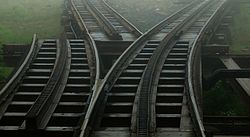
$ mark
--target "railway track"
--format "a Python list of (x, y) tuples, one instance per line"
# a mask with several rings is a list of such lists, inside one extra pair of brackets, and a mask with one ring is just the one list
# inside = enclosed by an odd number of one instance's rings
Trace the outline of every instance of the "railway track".
[[(192, 3), (157, 25), (151, 30), (144, 34), (131, 45), (116, 62), (106, 76), (100, 89), (94, 95), (91, 101), (91, 106), (88, 111), (88, 115), (85, 118), (85, 124), (81, 135), (90, 136), (163, 136), (167, 135), (178, 136), (194, 136), (194, 132), (199, 136), (205, 136), (204, 129), (202, 125), (195, 100), (192, 100), (194, 95), (188, 91), (189, 89), (186, 79), (188, 74), (186, 70), (190, 54), (190, 49), (194, 43), (200, 32), (205, 26), (208, 21), (215, 16), (215, 14), (221, 8), (225, 1), (205, 1), (201, 2), (196, 2)], [(189, 117), (191, 112), (193, 118)], [(194, 126), (196, 130), (192, 130)], [(89, 131), (86, 129), (94, 129)], [(208, 9), (209, 5), (211, 9)]]
[[(194, 1), (171, 16), (161, 22), (143, 35), (116, 12), (103, 0), (70, 0), (70, 8), (75, 21), (71, 27), (77, 37), (82, 39), (56, 40), (48, 39), (37, 43), (35, 37), (29, 53), (24, 62), (14, 76), (0, 92), (0, 136), (31, 136), (35, 135), (47, 137), (58, 136), (62, 137), (83, 136), (109, 137), (114, 136), (159, 136), (198, 136), (205, 137), (205, 132), (195, 97), (197, 93), (194, 87), (197, 83), (195, 75), (199, 48), (199, 43), (205, 32), (220, 14), (227, 0), (215, 1), (216, 0)], [(118, 59), (104, 79), (100, 82), (100, 63), (94, 39), (103, 41), (108, 40), (118, 40), (129, 41), (134, 40), (140, 36)]]
[[(110, 40), (116, 40), (133, 41), (142, 34), (138, 29), (137, 29), (130, 23), (111, 7), (104, 1), (100, 0), (70, 0), (70, 8), (71, 12), (73, 12), (77, 11), (80, 15), (85, 25), (92, 37), (96, 40), (103, 40), (101, 41)], [(73, 27), (72, 26), (72, 31), (79, 35), (81, 32), (76, 28), (75, 23), (71, 23)]]
[(99, 76), (99, 69), (95, 66), (98, 62), (91, 50), (89, 41), (80, 39), (74, 39), (72, 40), (67, 40), (66, 46), (60, 45), (58, 40), (45, 40), (40, 42), (37, 48), (33, 47), (32, 49), (38, 51), (31, 51), (33, 56), (27, 56), (27, 59), (30, 59), (21, 70), (16, 73), (20, 82), (10, 81), (1, 92), (1, 96), (2, 98), (0, 107), (1, 111), (0, 124), (0, 135), (17, 136), (28, 136), (36, 134), (39, 136), (56, 136), (71, 137), (75, 134), (76, 136), (83, 121), (88, 105), (89, 100), (91, 96), (94, 85)]
[[(31, 136), (35, 134), (39, 136), (59, 136), (68, 137), (77, 136), (84, 118), (86, 111), (88, 107), (88, 103), (92, 95), (92, 90), (96, 88), (94, 84), (98, 82), (100, 74), (99, 65), (99, 60), (95, 43), (87, 30), (84, 39), (78, 39), (66, 40), (65, 44), (63, 39), (60, 41), (64, 44), (59, 44), (59, 40), (45, 40), (39, 43), (37, 49), (34, 41), (29, 55), (19, 71), (15, 72), (18, 78), (21, 82), (16, 82), (17, 78), (9, 82), (1, 92), (2, 101), (0, 106), (1, 112), (0, 122), (1, 128), (0, 134), (6, 136)], [(75, 13), (77, 19), (80, 19), (79, 24), (82, 30), (86, 28), (78, 13)]]
[(1, 101), (1, 129), (6, 130), (10, 130), (15, 129), (24, 128), (25, 126), (26, 115), (28, 114), (30, 109), (34, 106), (36, 101), (42, 93), (44, 91), (48, 88), (50, 84), (54, 84), (52, 78), (54, 77), (58, 70), (56, 70), (56, 65), (59, 61), (59, 57), (61, 53), (60, 51), (59, 44), (57, 40), (43, 40), (38, 46), (38, 51), (34, 51), (36, 52), (33, 59), (31, 63), (27, 66), (28, 68), (23, 75), (19, 83), (13, 84), (10, 91), (6, 90), (10, 93), (6, 98), (6, 100)]
[(69, 53), (68, 55), (69, 59), (66, 67), (68, 71), (66, 71), (60, 87), (57, 91), (58, 92), (54, 100), (53, 100), (56, 105), (53, 106), (54, 109), (50, 111), (49, 115), (46, 116), (46, 120), (42, 120), (48, 122), (44, 125), (44, 129), (53, 133), (52, 135), (69, 136), (73, 136), (74, 131), (75, 131), (81, 122), (82, 117), (84, 117), (85, 110), (87, 107), (88, 100), (91, 94), (91, 88), (93, 85), (93, 76), (91, 76), (91, 72), (88, 61), (86, 49), (86, 41), (77, 39), (73, 40), (68, 40), (68, 49)]
[(90, 99), (92, 95), (92, 90), (97, 87), (93, 84), (98, 83), (100, 74), (98, 53), (94, 41), (90, 35), (78, 11), (74, 10), (73, 14), (77, 21), (80, 29), (84, 34), (80, 33), (80, 36), (84, 39), (79, 39), (65, 40), (61, 40), (59, 45), (59, 40), (45, 40), (37, 44), (34, 39), (30, 52), (22, 66), (16, 73), (14, 78), (1, 91), (0, 118), (0, 135), (7, 136), (32, 136), (35, 134), (39, 136), (60, 136), (67, 137), (78, 136), (88, 105)]
[(138, 30), (124, 18), (117, 12), (111, 7), (107, 4), (105, 0), (92, 0), (90, 1), (97, 9), (114, 27), (117, 32), (121, 35), (122, 39), (127, 40), (134, 40), (139, 37), (142, 33)]

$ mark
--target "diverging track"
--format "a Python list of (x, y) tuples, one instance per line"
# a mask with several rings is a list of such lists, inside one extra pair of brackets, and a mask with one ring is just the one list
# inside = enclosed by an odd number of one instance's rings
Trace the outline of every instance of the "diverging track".
[[(194, 1), (163, 21), (141, 36), (140, 32), (123, 18), (102, 0), (70, 0), (70, 9), (74, 20), (71, 27), (78, 39), (60, 40), (50, 39), (37, 42), (35, 36), (29, 53), (20, 68), (13, 77), (0, 92), (0, 135), (12, 137), (35, 136), (52, 137), (57, 136), (64, 137), (81, 136), (95, 136), (99, 137), (122, 136), (126, 137), (133, 136), (147, 137), (152, 136), (205, 136), (204, 129), (196, 100), (197, 89), (193, 88), (197, 83), (195, 76), (199, 50), (199, 43), (206, 30), (213, 23), (225, 4), (225, 0), (216, 0)], [(110, 40), (131, 41), (140, 36), (117, 60), (104, 79), (100, 80), (100, 64), (97, 50), (94, 39), (103, 41)]]
[(186, 67), (188, 63), (193, 61), (188, 58), (195, 56), (193, 49), (197, 43), (197, 38), (201, 37), (205, 30), (207, 23), (213, 19), (222, 8), (225, 1), (196, 1), (185, 7), (170, 17), (160, 23), (143, 35), (132, 44), (115, 63), (105, 78), (99, 89), (94, 94), (85, 118), (85, 122), (82, 129), (82, 136), (167, 136), (165, 135), (178, 136), (205, 136), (204, 130), (198, 110), (198, 107), (194, 98), (194, 90), (188, 83), (194, 84), (187, 77), (190, 72), (190, 67)]

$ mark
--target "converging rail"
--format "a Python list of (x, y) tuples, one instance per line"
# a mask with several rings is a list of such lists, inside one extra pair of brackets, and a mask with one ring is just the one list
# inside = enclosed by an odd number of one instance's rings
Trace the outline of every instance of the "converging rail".
[[(54, 84), (54, 78), (57, 72), (62, 72), (56, 67), (58, 62), (60, 62), (58, 56), (60, 56), (61, 52), (58, 41), (56, 40), (45, 40), (40, 42), (38, 46), (39, 46), (38, 50), (34, 53), (33, 57), (30, 56), (30, 64), (26, 66), (28, 68), (20, 68), (23, 73), (21, 73), (19, 83), (11, 83), (11, 91), (6, 90), (5, 92), (9, 92), (9, 96), (7, 97), (5, 102), (1, 102), (1, 109), (0, 126), (2, 130), (11, 130), (24, 129), (29, 125), (26, 125), (27, 116), (30, 112), (34, 106), (38, 106), (43, 105), (39, 102), (39, 98), (41, 98), (44, 93), (47, 94), (47, 88)], [(42, 97), (48, 97), (46, 95)], [(10, 81), (13, 82), (15, 81)]]
[(37, 41), (37, 38), (36, 33), (33, 37), (33, 39), (28, 53), (25, 58), (23, 62), (12, 77), (5, 85), (1, 90), (0, 93), (1, 104), (6, 101), (6, 98), (10, 93), (13, 89), (14, 88), (11, 84), (15, 83), (15, 84), (19, 82), (23, 74), (26, 70), (35, 54)]
[(55, 103), (51, 105), (52, 109), (47, 113), (46, 118), (42, 121), (45, 121), (43, 129), (49, 131), (47, 136), (59, 135), (65, 137), (72, 136), (77, 133), (81, 124), (81, 119), (84, 117), (88, 102), (89, 98), (91, 95), (92, 88), (95, 77), (92, 76), (87, 53), (88, 51), (87, 46), (87, 42), (83, 40), (79, 39), (76, 39), (67, 41), (68, 53), (68, 57), (66, 69), (65, 73), (61, 80), (61, 84), (58, 88), (54, 93), (56, 94), (53, 102)]
[[(90, 136), (101, 137), (111, 137), (115, 136), (128, 137), (163, 137), (167, 136), (174, 137), (182, 136), (189, 137), (202, 137), (206, 136), (201, 114), (199, 93), (201, 88), (200, 55), (200, 47), (206, 34), (223, 12), (228, 0), (195, 0), (190, 3), (143, 34), (111, 7), (103, 0), (70, 0), (70, 10), (73, 18), (71, 27), (78, 39), (53, 39), (37, 40), (35, 34), (30, 49), (23, 63), (13, 76), (0, 92), (0, 136), (17, 137), (31, 136), (54, 137), (86, 137)], [(134, 41), (116, 61), (102, 81), (100, 77), (100, 61), (95, 41)], [(220, 125), (210, 117), (205, 117), (205, 125)], [(237, 131), (243, 129), (240, 127), (234, 127)], [(243, 130), (249, 126), (249, 122)], [(220, 128), (223, 133), (224, 128)]]
[(38, 43), (38, 47), (36, 48), (36, 38), (35, 36), (30, 51), (23, 64), (14, 76), (15, 80), (11, 80), (3, 89), (1, 92), (0, 117), (0, 136), (30, 136), (35, 134), (39, 136), (47, 136), (45, 137), (59, 136), (68, 137), (77, 136), (81, 128), (92, 92), (95, 88), (94, 84), (99, 82), (99, 65), (97, 65), (99, 59), (95, 56), (97, 52), (91, 49), (97, 49), (91, 45), (91, 37), (89, 40), (79, 39), (67, 40), (66, 44), (60, 44), (58, 40), (51, 39), (45, 40), (40, 40)]
[[(96, 40), (116, 40), (133, 41), (142, 34), (138, 29), (137, 29), (130, 23), (117, 12), (112, 8), (105, 2), (101, 0), (94, 1), (90, 0), (70, 0), (71, 10), (73, 12), (78, 12), (82, 19), (85, 25), (92, 37)], [(76, 30), (74, 31), (80, 31), (78, 30), (74, 29)]]
[(216, 17), (219, 9), (223, 9), (224, 1), (219, 1), (207, 0), (205, 1), (195, 1), (185, 7), (160, 23), (144, 34), (131, 45), (118, 59), (104, 79), (98, 90), (94, 92), (91, 100), (89, 109), (87, 111), (81, 134), (81, 136), (127, 136), (167, 136), (165, 135), (178, 136), (205, 136), (204, 129), (195, 99), (194, 89), (187, 84), (190, 83), (193, 85), (193, 81), (189, 81), (187, 77), (191, 72), (186, 70), (188, 62), (192, 62), (189, 58), (197, 54), (194, 50), (197, 43), (196, 39), (202, 37), (207, 24), (210, 23), (212, 18)]
[[(45, 40), (38, 43), (39, 47), (35, 49), (36, 41), (35, 37), (30, 51), (23, 65), (17, 73), (17, 79), (11, 80), (1, 92), (2, 99), (0, 109), (1, 109), (0, 126), (0, 135), (11, 136), (23, 136), (34, 135), (51, 137), (56, 136), (70, 137), (79, 135), (86, 111), (88, 107), (89, 101), (92, 95), (92, 91), (96, 89), (99, 82), (100, 73), (98, 52), (94, 41), (87, 30), (85, 35), (81, 35), (83, 39), (81, 39), (63, 40), (62, 39), (59, 45), (59, 40)], [(84, 30), (85, 26), (78, 13), (73, 13), (77, 19), (81, 30)]]

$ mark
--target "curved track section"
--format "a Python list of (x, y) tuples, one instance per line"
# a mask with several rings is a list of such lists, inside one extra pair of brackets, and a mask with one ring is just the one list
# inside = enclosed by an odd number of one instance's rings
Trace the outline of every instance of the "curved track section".
[[(85, 48), (84, 48), (85, 53), (75, 53), (76, 58), (77, 57), (81, 56), (79, 55), (81, 54), (85, 56), (85, 60), (87, 57), (87, 65), (85, 61), (85, 65), (77, 63), (73, 66), (70, 68), (73, 69), (78, 70), (85, 69), (85, 76), (80, 75), (76, 75), (71, 78), (74, 78), (70, 81), (73, 83), (75, 82), (79, 85), (78, 89), (80, 90), (80, 93), (75, 93), (81, 95), (86, 100), (79, 100), (80, 104), (82, 104), (82, 108), (77, 111), (81, 111), (82, 112), (77, 112), (78, 114), (78, 123), (74, 126), (77, 126), (72, 128), (68, 128), (72, 130), (74, 129), (74, 136), (79, 136), (79, 135), (84, 127), (84, 122), (91, 98), (93, 96), (93, 92), (95, 92), (98, 88), (100, 81), (100, 64), (99, 57), (95, 42), (90, 33), (84, 21), (79, 12), (76, 8), (77, 7), (73, 6), (73, 12), (74, 18), (75, 18), (80, 30), (86, 33), (83, 35), (84, 39), (82, 43)], [(81, 40), (71, 40), (70, 42), (74, 44), (74, 42), (81, 42)], [(73, 54), (72, 47), (71, 45), (71, 50), (72, 56), (73, 58)], [(78, 45), (78, 49), (80, 45), (76, 43), (76, 47)], [(77, 96), (74, 96), (79, 99), (81, 99)], [(72, 114), (77, 113), (75, 112), (71, 112)], [(69, 75), (68, 82), (70, 82), (69, 80), (70, 76)], [(84, 88), (85, 86), (85, 90), (83, 90)]]
[[(1, 118), (0, 122), (1, 126), (1, 130), (13, 130), (24, 129), (28, 128), (26, 125), (26, 116), (34, 106), (41, 96), (50, 84), (53, 80), (54, 75), (58, 70), (55, 69), (57, 64), (59, 61), (57, 56), (60, 56), (59, 44), (57, 40), (45, 40), (40, 42), (38, 51), (34, 54), (36, 54), (31, 63), (26, 71), (23, 75), (21, 80), (17, 84), (13, 85), (14, 87), (8, 97), (7, 101), (1, 104), (0, 108), (1, 108)], [(39, 106), (41, 105), (43, 104), (39, 104)]]
[(82, 36), (85, 41), (87, 52), (89, 65), (91, 72), (90, 70), (92, 82), (91, 83), (92, 85), (95, 84), (93, 88), (96, 89), (96, 85), (98, 85), (100, 77), (100, 62), (97, 48), (95, 42), (88, 29), (83, 19), (81, 16), (80, 12), (77, 10), (76, 6), (72, 5), (72, 10), (75, 21), (76, 22), (78, 27), (75, 28), (79, 29), (82, 33), (83, 32), (85, 33), (80, 35)]
[[(188, 136), (194, 136), (192, 128), (191, 120), (189, 116), (189, 112), (184, 90), (185, 84), (185, 69), (188, 55), (189, 41), (179, 39), (187, 29), (210, 6), (212, 1), (207, 1), (199, 2), (195, 1), (182, 9), (175, 14), (160, 23), (137, 40), (130, 46), (116, 62), (106, 76), (100, 89), (93, 95), (85, 122), (85, 130), (83, 130), (82, 135), (89, 136), (153, 136), (154, 134), (158, 136), (164, 136), (168, 134), (175, 136), (183, 135)], [(163, 77), (160, 79), (166, 79), (167, 83), (159, 84), (159, 94), (157, 93), (158, 81), (156, 75), (152, 73), (161, 72), (161, 67), (156, 72), (156, 67), (160, 67), (157, 65), (152, 65), (155, 61), (158, 65), (159, 60), (163, 66), (164, 64)], [(172, 50), (171, 54), (164, 65), (165, 59), (164, 59)], [(182, 122), (182, 117), (186, 118), (189, 122)], [(94, 129), (89, 134), (88, 129)], [(157, 82), (152, 81), (155, 77)], [(167, 78), (170, 82), (170, 85), (167, 80)], [(168, 51), (166, 53), (162, 51)], [(155, 88), (157, 90), (151, 90)], [(157, 108), (155, 109), (155, 104)]]
[[(188, 82), (186, 81), (190, 71), (186, 71), (186, 67), (189, 61), (187, 57), (195, 55), (193, 52), (189, 53), (189, 48), (193, 47), (192, 43), (196, 43), (196, 38), (204, 36), (200, 32), (206, 27), (208, 22), (211, 22), (210, 18), (214, 17), (215, 13), (219, 13), (217, 9), (223, 9), (223, 5), (225, 1), (211, 1), (211, 3), (206, 3), (206, 6), (202, 6), (196, 16), (193, 16), (191, 21), (187, 23), (187, 25), (182, 28), (178, 38), (172, 39), (168, 39), (162, 43), (161, 47), (159, 47), (149, 61), (144, 73), (141, 84), (138, 89), (140, 92), (137, 116), (138, 122), (137, 133), (140, 136), (148, 135), (153, 136), (164, 136), (168, 135), (175, 136), (195, 136), (194, 132), (195, 130), (196, 136), (205, 136), (205, 130), (203, 126), (196, 101), (194, 92), (187, 86)], [(144, 114), (143, 112), (147, 110), (152, 113)], [(192, 71), (193, 74), (198, 72)], [(145, 95), (146, 99), (143, 99)]]
[[(25, 63), (21, 69), (22, 73), (19, 77), (20, 82), (14, 80), (9, 82), (12, 88), (6, 87), (3, 95), (9, 95), (0, 99), (4, 99), (0, 107), (1, 111), (0, 124), (0, 135), (7, 136), (32, 136), (34, 135), (50, 137), (58, 136), (67, 137), (78, 136), (82, 126), (86, 111), (88, 107), (89, 101), (99, 82), (100, 72), (98, 52), (93, 39), (90, 35), (79, 13), (73, 5), (72, 13), (77, 23), (76, 25), (80, 31), (79, 36), (84, 39), (76, 39), (68, 40), (64, 43), (65, 40), (61, 40), (62, 44), (59, 44), (59, 40), (45, 40), (40, 42), (37, 51), (32, 50), (27, 57)], [(34, 43), (32, 49), (36, 48)]]
[(1, 104), (6, 101), (6, 97), (9, 95), (12, 90), (13, 90), (14, 86), (11, 85), (16, 85), (17, 83), (22, 77), (26, 70), (35, 54), (35, 53), (37, 46), (37, 38), (36, 33), (33, 37), (33, 39), (28, 53), (23, 62), (12, 77), (1, 90), (0, 93), (1, 102), (0, 103)]
[[(58, 40), (51, 39), (40, 41), (37, 48), (35, 46), (35, 37), (28, 55), (18, 71), (0, 93), (1, 100), (0, 109), (0, 135), (12, 137), (13, 136), (27, 136), (34, 135), (50, 137), (59, 136), (65, 137), (90, 136), (103, 137), (122, 136), (126, 137), (133, 136), (138, 136), (142, 137), (155, 136), (159, 137), (168, 136), (184, 136), (188, 137), (197, 136), (205, 137), (204, 129), (199, 112), (196, 100), (197, 94), (196, 84), (200, 84), (196, 80), (195, 73), (198, 60), (199, 42), (204, 34), (206, 29), (212, 25), (221, 10), (225, 4), (225, 0), (215, 1), (217, 0), (194, 1), (157, 25), (137, 39), (118, 59), (106, 76), (102, 82), (100, 79), (100, 72), (99, 59), (97, 49), (88, 27), (81, 14), (88, 12), (94, 14), (88, 5), (85, 12), (78, 11), (86, 5), (78, 6), (74, 4), (75, 0), (72, 4), (71, 8), (81, 39), (68, 40), (65, 44), (60, 44)], [(116, 32), (122, 33), (122, 37), (128, 34), (131, 39), (130, 31), (118, 20), (114, 19), (111, 14), (112, 8), (107, 5), (105, 1), (94, 0), (90, 1), (84, 1), (93, 6), (98, 15), (91, 15), (109, 24), (108, 26), (114, 27)], [(103, 41), (109, 39), (106, 36), (101, 38)], [(134, 38), (140, 35), (135, 33)], [(116, 13), (114, 17), (119, 15)]]
[(32, 136), (34, 135), (50, 137), (59, 136), (67, 137), (78, 136), (81, 129), (87, 108), (93, 91), (95, 91), (99, 82), (100, 73), (99, 60), (97, 49), (95, 43), (79, 13), (75, 6), (73, 6), (72, 12), (77, 24), (76, 25), (80, 31), (79, 37), (84, 39), (76, 39), (68, 40), (65, 44), (63, 39), (60, 44), (58, 40), (48, 40), (40, 41), (37, 48), (35, 47), (36, 43), (36, 38), (34, 38), (30, 51), (23, 64), (17, 72), (0, 93), (1, 98), (0, 111), (0, 136)]
[(73, 136), (78, 127), (80, 127), (81, 120), (85, 114), (85, 110), (87, 107), (88, 100), (91, 94), (91, 86), (92, 88), (91, 81), (93, 80), (88, 62), (87, 52), (86, 47), (86, 41), (82, 40), (67, 40), (68, 50), (68, 56), (66, 68), (64, 72), (64, 76), (61, 80), (61, 84), (56, 91), (57, 94), (53, 100), (53, 105), (50, 107), (54, 108), (50, 110), (43, 121), (47, 121), (43, 125), (44, 130), (48, 131), (49, 136), (58, 135), (62, 136), (67, 137)]
[(13, 88), (3, 92), (7, 95), (5, 92), (10, 91), (1, 104), (0, 109), (1, 109), (0, 126), (0, 135), (13, 137), (34, 135), (50, 137), (57, 136), (67, 137), (78, 136), (81, 128), (90, 99), (92, 95), (92, 91), (96, 89), (95, 83), (99, 83), (99, 72), (98, 57), (92, 56), (97, 53), (94, 47), (91, 48), (89, 40), (73, 39), (75, 40), (67, 40), (66, 46), (59, 46), (58, 40), (45, 40), (40, 42), (39, 47), (35, 52), (32, 60), (30, 64), (26, 64), (29, 69), (25, 70), (18, 83), (9, 83)]
[[(200, 100), (199, 97), (201, 89), (201, 85), (202, 85), (201, 81), (200, 63), (201, 55), (199, 54), (201, 51), (202, 41), (208, 30), (209, 32), (209, 28), (213, 26), (218, 19), (219, 21), (221, 14), (222, 16), (223, 12), (226, 8), (225, 8), (229, 2), (230, 1), (224, 0), (221, 1), (218, 1), (217, 5), (212, 7), (193, 24), (187, 31), (187, 33), (192, 33), (196, 35), (197, 36), (192, 39), (191, 40), (190, 47), (187, 65), (186, 71), (187, 73), (186, 86), (188, 95), (187, 97), (188, 99), (191, 112), (191, 116), (194, 117), (193, 119), (197, 133), (201, 136), (201, 134), (204, 130), (202, 121), (200, 115), (199, 117), (200, 112), (197, 100)], [(187, 35), (183, 35), (182, 39), (190, 39)]]

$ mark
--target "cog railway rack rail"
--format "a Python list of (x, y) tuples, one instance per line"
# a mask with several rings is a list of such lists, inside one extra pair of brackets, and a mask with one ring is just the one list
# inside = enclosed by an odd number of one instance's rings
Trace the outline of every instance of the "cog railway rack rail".
[[(200, 48), (207, 32), (220, 17), (229, 3), (227, 0), (194, 0), (143, 34), (103, 0), (68, 0), (66, 5), (69, 16), (69, 22), (65, 30), (65, 38), (38, 40), (35, 34), (29, 51), (23, 63), (0, 92), (0, 135), (11, 137), (37, 136), (48, 137), (86, 137), (90, 136), (101, 137), (111, 137), (115, 136), (128, 137), (149, 137), (153, 136), (162, 137), (168, 136), (173, 137), (183, 136), (188, 137), (203, 137), (207, 136), (203, 123), (202, 110), (200, 104), (201, 79), (200, 64)], [(116, 61), (102, 80), (100, 76), (101, 71), (100, 66), (101, 62), (95, 41), (117, 41), (119, 47), (119, 42), (131, 41), (133, 42)], [(217, 125), (213, 117), (205, 116), (205, 126)]]

